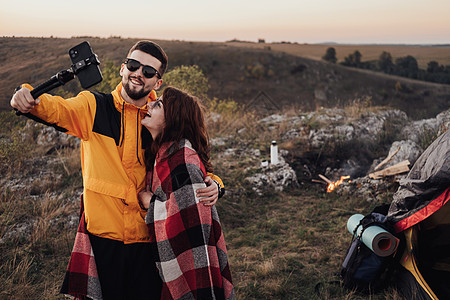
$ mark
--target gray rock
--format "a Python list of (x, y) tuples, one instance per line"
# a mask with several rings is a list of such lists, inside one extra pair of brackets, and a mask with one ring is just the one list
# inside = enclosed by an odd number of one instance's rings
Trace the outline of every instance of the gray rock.
[(386, 165), (382, 166), (385, 168), (394, 165), (403, 161), (407, 160), (413, 165), (417, 159), (422, 153), (423, 149), (413, 141), (409, 140), (405, 140), (401, 141), (397, 141), (393, 143), (389, 151), (388, 156), (392, 154), (399, 149), (399, 150)]
[(316, 87), (314, 91), (314, 95), (315, 99), (321, 102), (325, 103), (327, 100), (327, 95), (326, 90), (320, 87)]
[(450, 109), (437, 115), (436, 118), (425, 119), (412, 122), (403, 128), (402, 133), (405, 137), (417, 143), (420, 142), (421, 137), (429, 131), (436, 133), (436, 135), (439, 135), (449, 129), (450, 129)]
[(260, 120), (259, 119), (259, 123), (266, 124), (279, 124), (286, 121), (287, 119), (288, 118), (284, 115), (274, 114)]
[(389, 184), (383, 180), (379, 179), (378, 180), (372, 179), (367, 176), (353, 179), (346, 181), (340, 185), (333, 191), (341, 195), (345, 194), (355, 195), (359, 196), (366, 201), (373, 202), (378, 201), (379, 195), (385, 193), (386, 189), (387, 189)]
[(333, 109), (336, 115), (330, 116), (331, 111), (327, 111), (326, 113), (319, 115), (309, 115), (310, 119), (328, 125), (325, 127), (311, 130), (309, 134), (309, 139), (312, 146), (316, 147), (320, 146), (327, 141), (331, 139), (348, 141), (356, 138), (361, 139), (372, 140), (376, 139), (383, 129), (386, 120), (393, 118), (402, 120), (406, 120), (407, 118), (406, 114), (398, 110), (390, 110), (386, 111), (372, 112), (365, 114), (359, 119), (344, 118), (344, 110)]
[(280, 163), (276, 165), (269, 165), (260, 169), (260, 173), (255, 174), (251, 176), (244, 179), (251, 184), (252, 188), (257, 194), (262, 195), (266, 191), (283, 191), (287, 187), (299, 187), (299, 185), (295, 171), (286, 163), (280, 159)]
[(450, 109), (441, 113), (436, 116), (437, 121), (440, 127), (440, 134), (450, 129)]
[(340, 125), (335, 127), (335, 131), (339, 138), (347, 140), (351, 140), (354, 137), (355, 133), (355, 129), (353, 126), (349, 125)]
[(224, 146), (227, 142), (227, 138), (221, 137), (218, 137), (210, 139), (210, 142), (211, 146)]
[(314, 121), (324, 124), (330, 124), (330, 123), (335, 125), (341, 123), (346, 120), (345, 119), (345, 110), (336, 108), (332, 108), (334, 109), (323, 109), (317, 112), (315, 112), (308, 114), (307, 118)]
[(383, 129), (386, 120), (390, 119), (403, 120), (407, 120), (407, 116), (404, 112), (397, 110), (386, 110), (388, 111), (371, 112), (364, 115), (359, 119), (351, 123), (355, 126), (354, 137), (370, 139), (373, 140)]
[(281, 136), (282, 140), (291, 140), (300, 138), (302, 136), (302, 132), (301, 129), (295, 128), (291, 128), (293, 129), (290, 129), (285, 133)]
[(286, 115), (274, 114), (257, 121), (261, 124), (266, 125), (276, 125), (280, 124), (285, 123), (291, 126), (300, 125), (307, 118), (304, 116), (296, 116), (290, 117)]
[(439, 124), (436, 118), (432, 118), (434, 119), (428, 119), (420, 120), (412, 122), (403, 128), (402, 132), (403, 136), (416, 143), (419, 143), (422, 135), (427, 131), (437, 132), (439, 129)]
[(25, 127), (21, 130), (22, 140), (25, 141), (29, 141), (33, 140), (33, 135), (37, 130), (38, 134), (35, 139), (35, 144), (40, 146), (49, 147), (76, 147), (80, 145), (80, 140), (75, 137), (61, 132), (52, 127), (42, 125), (31, 120), (26, 123)]

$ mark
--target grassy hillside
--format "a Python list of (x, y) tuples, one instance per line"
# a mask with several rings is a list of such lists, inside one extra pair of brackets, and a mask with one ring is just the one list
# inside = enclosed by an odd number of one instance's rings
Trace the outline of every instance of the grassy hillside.
[[(373, 296), (362, 296), (327, 283), (335, 280), (350, 241), (350, 235), (345, 229), (347, 219), (354, 213), (365, 214), (382, 202), (391, 200), (396, 184), (394, 178), (386, 178), (376, 189), (376, 201), (370, 202), (359, 194), (345, 193), (326, 193), (323, 185), (310, 182), (329, 168), (336, 168), (349, 158), (357, 160), (384, 157), (392, 142), (404, 138), (399, 136), (402, 120), (385, 120), (382, 133), (373, 141), (364, 140), (344, 142), (334, 138), (314, 148), (308, 138), (313, 130), (341, 124), (331, 114), (333, 110), (317, 110), (318, 118), (308, 119), (305, 112), (321, 106), (341, 106), (346, 108), (345, 114), (359, 120), (364, 114), (380, 110), (373, 105), (393, 106), (402, 109), (415, 118), (432, 116), (449, 107), (450, 87), (415, 81), (347, 68), (303, 57), (287, 45), (287, 50), (271, 48), (252, 49), (236, 43), (201, 43), (173, 41), (157, 41), (166, 49), (170, 59), (170, 66), (198, 64), (210, 80), (209, 98), (232, 99), (240, 103), (258, 106), (269, 104), (268, 108), (302, 121), (297, 123), (286, 120), (281, 123), (260, 123), (261, 116), (241, 109), (233, 103), (226, 109), (212, 112), (208, 125), (211, 136), (224, 142), (213, 145), (211, 158), (217, 174), (225, 181), (227, 192), (217, 205), (223, 226), (230, 258), (232, 274), (238, 299), (401, 299), (395, 290), (388, 290)], [(58, 293), (70, 255), (78, 222), (79, 202), (82, 186), (79, 143), (58, 139), (48, 133), (44, 127), (17, 117), (11, 112), (2, 111), (0, 115), (0, 249), (0, 299), (66, 299)], [(66, 50), (86, 39), (0, 38), (1, 109), (9, 110), (9, 99), (15, 87), (22, 82), (39, 83), (71, 64)], [(246, 178), (257, 172), (262, 159), (267, 159), (272, 139), (280, 141), (279, 148), (289, 150), (287, 160), (295, 170), (301, 188), (289, 188), (279, 192), (269, 190), (262, 195), (255, 193)], [(101, 60), (120, 63), (135, 40), (112, 38), (108, 39), (88, 38)], [(314, 289), (317, 283), (324, 283), (320, 296), (316, 295)], [(296, 131), (299, 137), (285, 138)], [(79, 89), (74, 83), (66, 88)]]
[[(169, 55), (169, 69), (179, 65), (199, 65), (208, 78), (210, 86), (209, 97), (223, 99), (233, 99), (239, 103), (257, 105), (265, 99), (274, 104), (273, 110), (293, 106), (308, 110), (312, 110), (322, 106), (327, 107), (344, 106), (356, 98), (365, 99), (374, 105), (395, 107), (404, 111), (412, 118), (432, 117), (450, 106), (450, 86), (427, 83), (330, 64), (317, 60), (326, 51), (320, 47), (307, 53), (301, 52), (306, 46), (294, 44), (219, 43), (171, 41), (158, 41)], [(56, 39), (46, 38), (0, 38), (0, 62), (2, 66), (0, 73), (1, 86), (0, 109), (9, 109), (9, 100), (16, 86), (23, 82), (28, 82), (35, 85), (44, 81), (57, 72), (70, 66), (70, 61), (67, 53), (68, 49), (84, 40), (88, 40), (101, 61), (111, 60), (118, 65), (123, 60), (128, 50), (137, 40), (115, 38), (104, 39), (90, 38)], [(421, 52), (424, 60), (436, 60), (445, 59), (445, 55), (430, 46)], [(409, 47), (400, 47), (396, 53), (405, 55), (412, 54)], [(75, 83), (68, 83), (68, 89), (79, 90)], [(264, 92), (264, 99), (256, 98)], [(374, 46), (378, 52), (381, 46)]]

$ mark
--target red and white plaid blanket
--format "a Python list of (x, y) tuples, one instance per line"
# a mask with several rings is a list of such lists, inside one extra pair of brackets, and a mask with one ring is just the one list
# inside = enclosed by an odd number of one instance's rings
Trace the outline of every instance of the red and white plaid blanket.
[(218, 215), (215, 206), (207, 207), (200, 203), (195, 192), (198, 188), (204, 187), (205, 169), (199, 157), (188, 140), (183, 140), (179, 143), (167, 143), (162, 145), (156, 158), (153, 172), (149, 172), (146, 180), (154, 194), (152, 198), (146, 219), (153, 245), (155, 259), (163, 284), (162, 299), (236, 299), (233, 287), (225, 242)]
[(86, 225), (84, 212), (83, 199), (81, 199), (80, 221), (75, 240), (74, 245), (62, 287), (60, 293), (67, 295), (72, 296), (76, 299), (86, 299), (87, 296), (91, 299), (96, 300), (102, 299), (102, 295), (100, 283), (98, 276), (94, 255), (91, 245)]

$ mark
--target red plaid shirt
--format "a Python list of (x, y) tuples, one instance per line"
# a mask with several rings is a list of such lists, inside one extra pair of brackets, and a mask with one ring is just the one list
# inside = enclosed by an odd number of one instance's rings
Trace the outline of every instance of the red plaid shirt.
[(155, 259), (163, 284), (162, 299), (235, 299), (225, 242), (218, 215), (215, 206), (207, 207), (200, 203), (195, 192), (198, 188), (204, 187), (205, 169), (198, 155), (188, 140), (182, 140), (178, 143), (166, 143), (162, 145), (156, 157), (153, 171), (148, 173), (147, 182), (151, 188), (153, 195), (147, 215), (146, 220), (153, 245)]
[(84, 299), (88, 297), (95, 300), (102, 300), (102, 294), (99, 280), (94, 256), (86, 226), (84, 210), (83, 199), (81, 199), (80, 217), (80, 221), (75, 240), (70, 260), (67, 269), (63, 284), (60, 292), (63, 294), (72, 296), (76, 299)]

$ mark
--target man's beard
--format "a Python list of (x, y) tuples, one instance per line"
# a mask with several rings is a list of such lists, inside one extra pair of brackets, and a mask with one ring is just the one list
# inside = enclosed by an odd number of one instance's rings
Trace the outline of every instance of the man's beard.
[(151, 91), (151, 89), (146, 90), (143, 88), (140, 89), (135, 91), (133, 90), (131, 90), (129, 80), (127, 82), (123, 84), (123, 88), (124, 88), (127, 94), (130, 98), (134, 100), (138, 100), (143, 98), (147, 96)]

